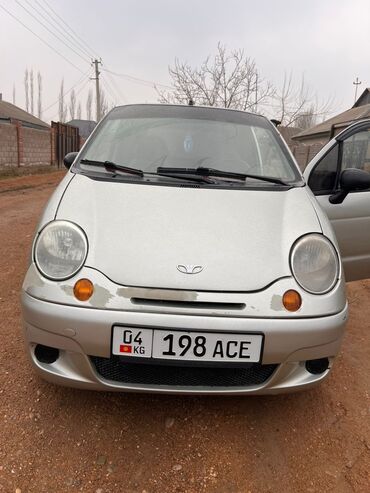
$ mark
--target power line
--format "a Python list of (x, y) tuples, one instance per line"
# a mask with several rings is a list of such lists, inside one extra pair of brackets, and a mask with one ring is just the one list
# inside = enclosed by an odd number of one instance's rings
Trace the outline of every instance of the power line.
[(2, 5), (0, 3), (0, 8), (4, 11), (35, 36), (43, 43), (47, 46), (68, 63), (80, 72), (83, 73), (83, 71), (56, 49), (46, 41), (37, 34), (19, 19)]
[(79, 39), (81, 43), (87, 48), (88, 52), (95, 53), (96, 55), (96, 51), (91, 48), (71, 27), (69, 25), (50, 5), (46, 0), (42, 0), (43, 2), (48, 8), (65, 26), (74, 36), (78, 41)]
[(22, 4), (19, 0), (15, 0), (16, 3), (22, 8), (33, 18), (40, 24), (50, 33), (68, 48), (71, 50), (78, 56), (83, 60), (88, 63), (91, 63), (87, 60), (79, 53), (72, 47), (69, 45), (61, 38), (50, 29), (39, 19)]
[[(55, 18), (56, 14), (55, 12), (53, 16), (46, 8), (45, 10), (45, 6), (40, 3), (39, 0), (35, 0), (35, 1), (39, 6), (51, 20), (59, 30), (59, 32), (63, 32), (63, 36), (64, 35), (68, 36), (69, 40), (74, 43), (75, 46), (83, 52), (90, 58), (91, 58), (91, 54), (90, 50), (87, 50), (79, 40), (70, 34), (68, 34), (62, 24)], [(46, 5), (50, 10), (52, 10), (50, 6), (48, 5), (46, 1), (44, 2)]]
[(127, 103), (128, 101), (124, 93), (121, 89), (116, 83), (115, 79), (108, 73), (106, 73), (107, 76), (113, 86), (116, 90), (118, 94), (119, 94), (123, 101), (123, 102)]
[[(64, 93), (64, 95), (67, 95), (68, 94), (79, 85), (87, 76), (87, 80), (90, 80), (88, 76), (90, 72), (90, 68), (77, 82)], [(51, 104), (45, 108), (43, 108), (43, 112), (45, 112), (49, 110), (50, 108), (54, 106), (60, 102), (60, 98), (59, 98)]]
[[(123, 100), (127, 101), (125, 97), (117, 87), (113, 78), (111, 78), (109, 74), (127, 79), (127, 80), (148, 86), (152, 88), (162, 87), (173, 91), (173, 87), (164, 84), (135, 77), (128, 74), (114, 72), (105, 67), (104, 70), (110, 79), (112, 86), (109, 86), (108, 80), (106, 80), (106, 88), (111, 87), (108, 90), (118, 94)], [(83, 46), (84, 44), (89, 50), (94, 51), (89, 46), (63, 19), (49, 4), (46, 0), (42, 0), (49, 10), (54, 13), (73, 35), (72, 37), (68, 33), (64, 33), (69, 36), (75, 47), (83, 53), (89, 54)], [(83, 73), (81, 69), (72, 62), (65, 56), (30, 28), (17, 17), (2, 5), (0, 3), (0, 8), (3, 10), (47, 46), (81, 73)], [(51, 30), (39, 19), (23, 5), (17, 0), (15, 0), (18, 5), (22, 7), (25, 11), (68, 48), (74, 52), (78, 56), (86, 62), (89, 63), (84, 57)], [(25, 0), (43, 19), (50, 23), (41, 12), (30, 4), (29, 0)], [(55, 20), (45, 9), (45, 12), (53, 21), (57, 26), (61, 26), (62, 31), (66, 31), (57, 20)], [(59, 101), (59, 100), (43, 110), (44, 111), (51, 107)], [(37, 0), (35, 0), (38, 5), (43, 8), (42, 4)], [(64, 35), (59, 28), (58, 27), (58, 32)], [(77, 86), (84, 77), (76, 84)], [(54, 29), (54, 25), (50, 27)], [(74, 89), (72, 88), (67, 93)], [(76, 43), (80, 46), (79, 48)]]
[[(23, 0), (36, 12), (53, 28), (51, 29), (56, 29), (62, 36), (66, 37), (67, 34), (64, 28), (60, 28), (58, 24), (54, 19), (52, 15), (48, 12), (44, 8), (37, 0), (33, 0), (38, 4), (41, 9), (44, 9), (44, 12), (38, 9), (28, 0)], [(68, 42), (70, 43), (85, 56), (91, 58), (91, 54), (81, 47), (76, 43), (75, 39), (68, 35)], [(52, 25), (50, 21), (52, 21)]]
[[(81, 87), (76, 93), (76, 98), (79, 95), (86, 86), (90, 79), (87, 79), (83, 85)], [(52, 118), (50, 120), (52, 121), (57, 115), (58, 117), (59, 112), (58, 110), (58, 113), (54, 114)], [(69, 91), (65, 93), (64, 92), (64, 96), (69, 92), (71, 92)]]
[(155, 88), (156, 86), (161, 87), (168, 89), (173, 90), (173, 87), (152, 81), (147, 80), (138, 78), (127, 74), (119, 73), (110, 70), (106, 68), (101, 70), (108, 72), (113, 75), (120, 77), (125, 78), (134, 82), (141, 83), (141, 84)]
[[(70, 30), (72, 29), (69, 26), (52, 8), (48, 3), (44, 0), (44, 6), (38, 0), (34, 0), (51, 20), (56, 28), (63, 32), (63, 35), (68, 37), (69, 42), (70, 42), (90, 58), (92, 58), (92, 53), (95, 51), (90, 49), (86, 43), (79, 41), (79, 39), (70, 32), (67, 32), (65, 26)], [(63, 24), (59, 21), (57, 17), (58, 17), (62, 20)]]
[(117, 87), (115, 82), (111, 75), (107, 72), (105, 72), (105, 76), (102, 80), (104, 81), (106, 85), (112, 89), (115, 95), (114, 98), (115, 101), (119, 100), (123, 100), (123, 102), (127, 102), (127, 99), (119, 87)]
[(101, 78), (104, 84), (104, 86), (112, 98), (114, 103), (114, 105), (117, 101), (117, 96), (108, 83), (108, 79)]

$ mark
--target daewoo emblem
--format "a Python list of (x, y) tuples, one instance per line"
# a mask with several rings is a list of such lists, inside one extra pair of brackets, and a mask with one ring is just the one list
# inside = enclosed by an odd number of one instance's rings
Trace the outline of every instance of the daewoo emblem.
[(187, 274), (196, 274), (200, 273), (203, 269), (203, 266), (199, 265), (184, 265), (180, 264), (178, 265), (177, 266), (177, 270), (182, 273)]

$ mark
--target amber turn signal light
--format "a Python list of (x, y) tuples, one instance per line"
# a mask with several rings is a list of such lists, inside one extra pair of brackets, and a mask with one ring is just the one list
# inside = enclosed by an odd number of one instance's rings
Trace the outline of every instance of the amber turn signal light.
[(289, 290), (284, 293), (282, 300), (284, 306), (286, 310), (293, 312), (299, 310), (302, 304), (302, 299), (300, 295), (297, 291), (293, 290)]
[(87, 301), (92, 295), (94, 291), (94, 287), (92, 282), (90, 280), (86, 279), (79, 279), (75, 284), (73, 290), (75, 297), (80, 301)]

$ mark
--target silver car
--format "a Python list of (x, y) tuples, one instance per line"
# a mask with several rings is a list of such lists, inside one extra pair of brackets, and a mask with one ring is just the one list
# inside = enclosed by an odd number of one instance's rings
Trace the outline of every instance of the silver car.
[(80, 152), (67, 155), (64, 163), (70, 169), (49, 200), (38, 225), (29, 268), (21, 291), (26, 347), (37, 373), (51, 382), (85, 389), (179, 393), (270, 394), (310, 388), (326, 378), (339, 350), (347, 317), (344, 272), (348, 281), (370, 276), (370, 131), (370, 121), (354, 125), (333, 139), (307, 168), (304, 178), (275, 126), (264, 117), (235, 110), (169, 105), (132, 105), (115, 108), (99, 124)]

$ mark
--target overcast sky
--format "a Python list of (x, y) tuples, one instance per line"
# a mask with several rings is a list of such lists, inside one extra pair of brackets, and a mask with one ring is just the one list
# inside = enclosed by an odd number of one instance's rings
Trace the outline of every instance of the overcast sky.
[[(222, 0), (0, 0), (0, 4), (70, 61), (75, 67), (59, 56), (0, 8), (0, 90), (5, 100), (12, 101), (13, 83), (16, 89), (16, 104), (24, 108), (24, 93), (23, 78), (26, 67), (42, 74), (44, 109), (57, 101), (60, 83), (63, 77), (66, 91), (76, 84), (77, 99), (81, 100), (84, 118), (87, 91), (95, 83), (88, 80), (89, 63), (86, 55), (80, 58), (54, 37), (23, 9), (21, 4), (51, 28), (49, 23), (38, 14), (37, 10), (47, 17), (48, 3), (88, 45), (88, 54), (101, 56), (103, 67), (121, 74), (169, 85), (168, 66), (177, 57), (195, 65), (214, 52), (219, 40), (230, 49), (241, 48), (255, 60), (262, 76), (272, 81), (276, 86), (281, 85), (285, 72), (292, 72), (298, 80), (304, 72), (307, 83), (323, 99), (334, 97), (336, 103), (334, 113), (344, 110), (354, 103), (354, 80), (357, 75), (362, 82), (359, 93), (370, 84), (369, 48), (370, 44), (370, 0), (278, 0)], [(151, 86), (113, 75), (106, 81), (107, 75), (102, 72), (102, 82), (110, 102), (120, 103), (135, 102), (155, 102), (158, 97)], [(58, 116), (58, 104), (54, 105), (42, 114), (45, 121)], [(62, 39), (69, 40), (66, 33)]]

